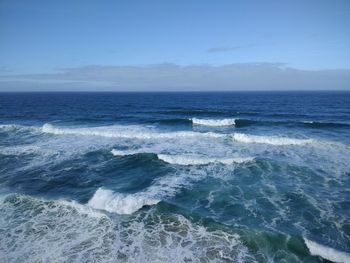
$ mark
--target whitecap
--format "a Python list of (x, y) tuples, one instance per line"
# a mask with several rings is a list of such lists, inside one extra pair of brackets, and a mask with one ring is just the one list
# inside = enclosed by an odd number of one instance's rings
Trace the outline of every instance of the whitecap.
[[(183, 165), (204, 165), (217, 163), (219, 164), (230, 165), (236, 163), (244, 163), (249, 162), (254, 160), (254, 157), (235, 157), (227, 158), (199, 156), (189, 155), (178, 155), (160, 154), (156, 154), (158, 159), (170, 164)], [(112, 149), (111, 152), (114, 156), (124, 156), (138, 154), (145, 152), (140, 151), (120, 150)]]
[(301, 139), (284, 137), (270, 136), (263, 136), (244, 134), (240, 133), (236, 133), (232, 136), (235, 141), (246, 143), (257, 143), (261, 144), (282, 145), (303, 145), (308, 144), (313, 142), (313, 140), (311, 139)]
[(184, 165), (204, 165), (214, 163), (218, 163), (228, 165), (236, 163), (243, 163), (251, 161), (255, 159), (252, 157), (248, 157), (226, 158), (219, 158), (201, 157), (182, 155), (175, 155), (157, 154), (158, 158), (163, 161), (171, 164)]
[(225, 137), (225, 135), (211, 132), (204, 133), (202, 132), (182, 131), (174, 132), (162, 132), (154, 130), (141, 128), (134, 126), (113, 126), (82, 128), (59, 128), (47, 123), (42, 126), (42, 132), (47, 133), (58, 135), (70, 135), (93, 136), (97, 136), (111, 138), (138, 139), (165, 139), (188, 138), (206, 137), (209, 138), (220, 138)]
[(127, 194), (117, 193), (110, 190), (106, 189), (99, 188), (95, 193), (91, 199), (89, 200), (88, 205), (96, 209), (104, 210), (110, 212), (114, 212), (120, 214), (131, 214), (142, 208), (143, 206), (148, 205), (152, 205), (156, 204), (161, 200), (152, 199), (142, 195), (142, 193), (138, 194), (139, 193), (133, 194)]
[(309, 250), (311, 255), (318, 256), (330, 261), (340, 263), (346, 263), (350, 262), (350, 254), (349, 254), (345, 252), (339, 251), (333, 248), (328, 247), (317, 243), (308, 239), (304, 238), (305, 243), (307, 246)]
[(203, 119), (193, 118), (189, 120), (193, 122), (192, 123), (196, 125), (211, 126), (215, 126), (219, 127), (220, 126), (231, 126), (235, 125), (235, 119), (231, 118), (221, 119)]

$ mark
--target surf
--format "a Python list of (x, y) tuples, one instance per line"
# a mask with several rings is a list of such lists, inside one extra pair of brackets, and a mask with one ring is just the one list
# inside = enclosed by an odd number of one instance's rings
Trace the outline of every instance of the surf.
[(337, 250), (333, 248), (322, 245), (310, 240), (304, 237), (304, 241), (309, 250), (311, 255), (318, 256), (319, 256), (327, 260), (338, 263), (346, 263), (350, 262), (350, 254)]
[[(188, 155), (172, 155), (168, 154), (150, 153), (155, 154), (158, 159), (170, 164), (181, 165), (187, 166), (188, 165), (199, 165), (218, 164), (229, 165), (237, 163), (237, 164), (249, 162), (253, 161), (255, 159), (252, 157), (238, 157), (224, 158), (200, 156)], [(120, 150), (112, 149), (111, 152), (114, 156), (123, 156), (139, 154), (146, 153), (141, 151)]]
[(195, 125), (212, 126), (216, 127), (229, 126), (233, 126), (236, 124), (236, 120), (232, 118), (220, 119), (208, 119), (190, 118), (192, 119), (188, 119)]

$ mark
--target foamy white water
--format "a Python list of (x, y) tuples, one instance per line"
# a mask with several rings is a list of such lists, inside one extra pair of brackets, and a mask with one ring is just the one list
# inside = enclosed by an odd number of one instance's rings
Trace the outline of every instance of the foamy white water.
[(88, 205), (96, 209), (104, 210), (110, 212), (115, 212), (119, 214), (131, 214), (140, 209), (146, 205), (152, 205), (156, 204), (161, 200), (151, 199), (146, 197), (141, 194), (143, 193), (131, 194), (126, 194), (116, 193), (110, 190), (106, 189), (99, 188), (95, 193), (93, 197), (89, 200)]
[(238, 158), (240, 157), (234, 158), (218, 158), (200, 157), (181, 155), (173, 155), (157, 154), (158, 158), (163, 161), (171, 164), (184, 165), (204, 165), (212, 163), (218, 163), (228, 165), (236, 163), (243, 163), (251, 161), (255, 159), (251, 157), (246, 157), (245, 159), (244, 157)]
[(194, 138), (199, 137), (206, 138), (221, 138), (226, 135), (210, 132), (205, 133), (188, 131), (170, 132), (159, 132), (139, 127), (131, 126), (108, 126), (102, 127), (80, 128), (59, 128), (54, 126), (50, 124), (44, 124), (42, 128), (42, 132), (54, 134), (59, 135), (70, 135), (93, 136), (97, 136), (111, 138), (144, 139), (165, 139), (188, 138)]
[[(160, 154), (156, 154), (158, 159), (159, 159), (170, 164), (183, 165), (204, 165), (214, 163), (218, 163), (228, 165), (236, 163), (243, 163), (252, 161), (255, 159), (252, 157), (220, 158), (215, 158), (202, 156), (186, 155), (178, 155)], [(123, 156), (143, 153), (145, 153), (141, 151), (137, 151), (119, 150), (113, 149), (112, 148), (111, 153), (116, 156)]]
[(251, 135), (239, 133), (236, 133), (232, 136), (235, 141), (237, 141), (245, 143), (258, 143), (262, 144), (281, 145), (303, 145), (308, 144), (313, 142), (313, 140), (311, 139), (300, 139), (283, 137), (271, 136), (263, 136)]
[[(240, 236), (219, 230), (210, 231), (204, 227), (193, 223), (181, 215), (172, 214), (171, 216), (163, 217), (156, 214), (154, 210), (148, 210), (134, 217), (128, 217), (128, 221), (118, 221), (101, 212), (89, 207), (72, 202), (64, 201), (47, 201), (26, 196), (13, 195), (0, 198), (0, 227), (8, 229), (7, 235), (3, 235), (0, 241), (0, 262), (28, 262), (32, 263), (41, 262), (184, 262), (189, 260), (190, 262), (205, 261), (210, 253), (213, 262), (220, 262), (223, 258), (230, 262), (243, 262), (250, 257), (248, 250), (240, 241)], [(159, 242), (153, 238), (163, 236), (165, 242)]]
[(193, 118), (189, 120), (191, 120), (193, 124), (207, 126), (218, 126), (216, 127), (225, 126), (230, 126), (235, 125), (235, 119), (231, 118), (221, 119), (203, 119)]
[(349, 263), (350, 261), (350, 254), (322, 245), (308, 239), (304, 238), (305, 243), (307, 246), (309, 250), (311, 255), (319, 256), (325, 259), (333, 262), (342, 263)]

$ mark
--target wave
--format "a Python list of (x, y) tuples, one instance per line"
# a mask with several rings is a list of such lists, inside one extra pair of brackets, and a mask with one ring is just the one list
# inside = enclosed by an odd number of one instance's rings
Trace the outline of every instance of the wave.
[(340, 263), (345, 263), (350, 262), (350, 254), (322, 245), (308, 239), (304, 238), (305, 243), (309, 250), (311, 255), (318, 256), (330, 261)]
[(188, 138), (204, 137), (211, 138), (220, 138), (225, 137), (225, 135), (216, 133), (208, 132), (205, 133), (188, 131), (168, 132), (160, 132), (142, 129), (138, 127), (124, 126), (112, 126), (85, 128), (61, 128), (55, 127), (50, 124), (44, 124), (42, 127), (42, 132), (47, 133), (58, 135), (71, 135), (94, 136), (98, 136), (110, 138), (116, 138), (139, 139), (165, 139)]
[(301, 139), (272, 136), (261, 136), (245, 134), (242, 133), (226, 134), (211, 132), (178, 131), (170, 132), (163, 132), (152, 129), (133, 125), (125, 126), (106, 126), (82, 128), (60, 128), (46, 123), (41, 128), (41, 132), (57, 135), (67, 135), (90, 136), (94, 136), (110, 138), (135, 139), (147, 140), (148, 139), (171, 139), (194, 138), (204, 138), (223, 139), (228, 138), (231, 136), (235, 141), (247, 143), (260, 143), (276, 145), (302, 145), (312, 143), (313, 139)]
[(302, 121), (303, 125), (310, 128), (343, 128), (350, 127), (350, 124), (346, 123), (327, 122), (326, 122), (308, 121)]
[(253, 257), (240, 240), (240, 236), (231, 232), (227, 229), (210, 229), (199, 223), (195, 223), (181, 215), (170, 213), (160, 213), (155, 209), (145, 210), (133, 216), (123, 217), (113, 217), (85, 205), (73, 204), (67, 201), (49, 201), (15, 194), (0, 199), (0, 211), (1, 225), (7, 235), (3, 235), (0, 244), (0, 261), (7, 262), (74, 262), (195, 262), (208, 262), (208, 254), (212, 262), (220, 262), (224, 259), (229, 262), (245, 262)]
[(110, 190), (99, 188), (88, 202), (88, 206), (92, 207), (96, 209), (104, 210), (110, 212), (115, 212), (119, 214), (131, 214), (142, 208), (143, 206), (148, 205), (152, 205), (157, 204), (160, 200), (148, 198), (139, 193), (133, 194), (126, 194), (116, 193)]
[[(220, 158), (206, 157), (187, 155), (176, 155), (160, 154), (156, 154), (157, 158), (165, 162), (170, 164), (181, 165), (204, 165), (217, 163), (226, 165), (230, 165), (236, 163), (243, 163), (252, 161), (255, 159), (252, 157), (246, 157), (224, 158)], [(116, 156), (122, 156), (138, 154), (145, 153), (143, 152), (123, 150), (118, 150), (114, 149), (110, 152)]]
[(249, 157), (225, 158), (216, 158), (202, 157), (198, 157), (182, 155), (173, 155), (157, 154), (158, 158), (163, 161), (171, 164), (184, 165), (204, 165), (214, 163), (218, 163), (228, 165), (236, 163), (243, 163), (252, 161), (255, 158)]
[(263, 136), (251, 135), (239, 133), (236, 133), (232, 136), (235, 141), (246, 143), (259, 143), (263, 144), (280, 145), (303, 145), (308, 144), (313, 142), (313, 140), (311, 139), (300, 139), (283, 137), (271, 136)]
[(15, 124), (4, 124), (0, 125), (0, 131), (9, 132), (26, 131), (40, 131), (40, 129), (39, 127), (23, 125)]
[(236, 118), (213, 119), (195, 118), (185, 119), (181, 118), (176, 118), (172, 119), (163, 119), (151, 122), (156, 123), (168, 125), (183, 125), (190, 124), (215, 127), (235, 126), (236, 128), (240, 128), (250, 126), (265, 126), (270, 127), (277, 126), (296, 127), (311, 128), (315, 129), (330, 128), (345, 128), (350, 127), (350, 124), (346, 123), (332, 122), (304, 121), (288, 120), (254, 119)]
[(150, 122), (153, 123), (157, 123), (165, 125), (171, 125), (175, 126), (180, 125), (187, 125), (192, 123), (191, 119), (177, 118), (172, 118), (170, 119), (160, 119)]
[(193, 124), (197, 125), (210, 126), (214, 126), (218, 127), (223, 126), (231, 126), (235, 125), (236, 121), (236, 120), (232, 118), (222, 119), (203, 119), (193, 118), (189, 120), (191, 120)]

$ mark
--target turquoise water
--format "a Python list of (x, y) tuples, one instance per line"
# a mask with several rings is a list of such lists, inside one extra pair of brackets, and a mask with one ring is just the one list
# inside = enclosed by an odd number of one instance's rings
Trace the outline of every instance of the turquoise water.
[(233, 93), (0, 93), (0, 262), (330, 262), (350, 262), (350, 92), (237, 92)]

